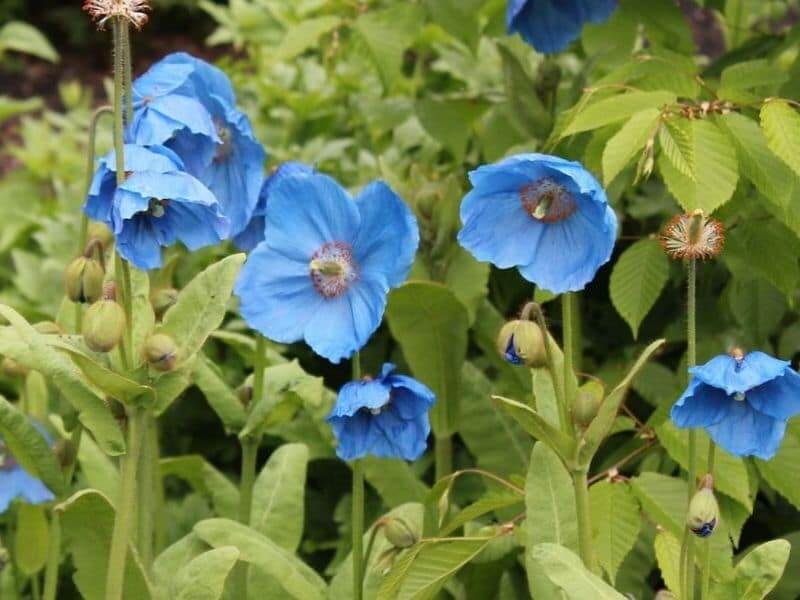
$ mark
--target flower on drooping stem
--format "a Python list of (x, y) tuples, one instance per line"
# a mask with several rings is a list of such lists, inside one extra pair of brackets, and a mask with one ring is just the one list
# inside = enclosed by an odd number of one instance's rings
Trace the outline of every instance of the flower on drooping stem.
[(714, 531), (719, 521), (719, 506), (713, 491), (713, 478), (711, 474), (706, 474), (703, 479), (700, 488), (691, 499), (687, 515), (687, 525), (692, 532), (699, 537), (705, 538), (710, 536)]
[(724, 245), (725, 238), (723, 225), (717, 220), (706, 216), (703, 211), (698, 209), (693, 212), (674, 216), (663, 230), (660, 239), (662, 247), (668, 256), (676, 260), (704, 260), (713, 258), (719, 255)]
[(582, 290), (594, 277), (598, 269), (610, 259), (616, 237), (617, 219), (599, 182), (581, 164), (553, 156), (540, 154), (523, 154), (507, 158), (495, 164), (482, 166), (468, 174), (473, 188), (463, 199), (460, 212), (463, 225), (457, 239), (476, 259), (491, 263), (500, 268), (517, 267), (524, 278), (551, 292), (560, 293)]
[(282, 177), (271, 190), (266, 210), (266, 237), (249, 256), (236, 283), (235, 292), (240, 299), (240, 310), (248, 325), (268, 338), (284, 343), (305, 340), (316, 353), (335, 363), (350, 356), (363, 346), (381, 323), (389, 289), (400, 285), (407, 278), (420, 239), (416, 220), (407, 205), (383, 181), (370, 184), (354, 199), (332, 178), (318, 173), (298, 174)]
[(753, 456), (766, 460), (772, 458), (779, 448), (785, 432), (787, 419), (800, 413), (800, 376), (791, 367), (789, 362), (773, 358), (762, 352), (745, 353), (737, 348), (729, 354), (717, 356), (704, 365), (690, 368), (691, 379), (687, 388), (671, 409), (671, 419), (679, 428), (703, 428), (718, 446), (737, 456)]
[(587, 22), (599, 23), (608, 19), (617, 7), (617, 0), (508, 0), (506, 19), (508, 34), (518, 33), (540, 53), (555, 53), (563, 50), (580, 35), (582, 29)]
[[(27, 472), (23, 466), (18, 463), (2, 436), (0, 436), (0, 514), (5, 513), (13, 499), (19, 499), (30, 504), (41, 504), (49, 502), (55, 499), (54, 494), (37, 478)], [(49, 445), (53, 442), (40, 423), (31, 420), (32, 424)]]
[(338, 441), (337, 456), (344, 460), (355, 460), (369, 455), (386, 458), (399, 458), (409, 461), (417, 460), (425, 451), (430, 428), (428, 412), (436, 400), (434, 393), (423, 384), (408, 376), (393, 374), (394, 365), (385, 363), (379, 378), (351, 382), (342, 387), (332, 411), (326, 420), (332, 427)]
[(129, 23), (139, 30), (147, 23), (148, 19), (147, 13), (150, 9), (149, 0), (85, 0), (82, 9), (88, 13), (99, 29), (104, 29), (107, 22), (112, 19), (117, 18), (121, 18)]

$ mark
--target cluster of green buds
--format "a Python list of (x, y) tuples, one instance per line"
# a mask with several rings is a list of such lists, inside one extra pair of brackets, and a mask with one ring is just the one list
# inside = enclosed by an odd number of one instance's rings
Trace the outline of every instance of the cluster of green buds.
[(116, 283), (111, 281), (104, 284), (102, 297), (91, 305), (87, 310), (83, 319), (82, 332), (85, 343), (92, 350), (98, 352), (110, 352), (119, 344), (123, 337), (126, 325), (126, 317), (124, 309), (116, 300)]
[(390, 545), (375, 561), (375, 569), (383, 574), (388, 573), (392, 566), (396, 557), (404, 550), (416, 544), (419, 540), (418, 536), (404, 520), (396, 517), (384, 517), (376, 523), (375, 528), (382, 528), (384, 535)]
[(144, 358), (149, 365), (159, 371), (166, 372), (173, 371), (178, 361), (178, 348), (174, 341), (170, 336), (160, 333), (150, 335), (145, 344), (143, 350)]
[(525, 364), (530, 367), (537, 368), (546, 366), (548, 361), (545, 338), (546, 332), (543, 332), (539, 324), (529, 319), (533, 310), (540, 310), (538, 306), (530, 302), (523, 310), (520, 318), (508, 322), (501, 328), (496, 341), (497, 349), (501, 356), (507, 361), (515, 365)]
[(719, 506), (713, 491), (713, 478), (711, 474), (706, 474), (702, 480), (700, 487), (691, 500), (687, 516), (687, 524), (691, 531), (696, 535), (703, 538), (710, 536), (714, 532), (719, 520)]

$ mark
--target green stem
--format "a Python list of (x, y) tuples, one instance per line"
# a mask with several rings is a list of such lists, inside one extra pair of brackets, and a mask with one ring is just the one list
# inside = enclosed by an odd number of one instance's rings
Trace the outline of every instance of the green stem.
[(123, 108), (124, 86), (124, 47), (122, 41), (122, 30), (128, 26), (122, 18), (114, 18), (112, 26), (113, 34), (114, 88), (114, 145), (116, 164), (116, 179), (118, 186), (125, 182), (124, 137), (124, 119)]
[(165, 546), (166, 528), (166, 519), (163, 480), (161, 472), (161, 455), (159, 437), (159, 429), (157, 419), (153, 419), (153, 425), (148, 432), (151, 437), (150, 447), (151, 467), (153, 475), (154, 489), (154, 507), (153, 512), (154, 518), (153, 551), (153, 556), (158, 556), (161, 551)]
[(125, 567), (129, 541), (134, 524), (137, 480), (137, 470), (141, 451), (144, 426), (145, 410), (134, 406), (130, 411), (128, 422), (128, 431), (127, 454), (122, 464), (121, 483), (118, 498), (114, 526), (109, 554), (108, 568), (106, 577), (105, 600), (121, 600), (123, 593)]
[(575, 297), (573, 293), (566, 293), (562, 295), (562, 318), (563, 328), (562, 332), (563, 342), (563, 377), (564, 401), (567, 415), (574, 402), (574, 397), (576, 393), (574, 375), (575, 354), (576, 350), (575, 345), (574, 319), (575, 313)]
[(385, 521), (382, 519), (375, 523), (371, 530), (366, 549), (364, 553), (364, 557), (363, 561), (365, 565), (368, 565), (372, 552), (377, 535), (377, 534), (385, 525)]
[(56, 600), (61, 549), (61, 530), (60, 515), (57, 510), (53, 510), (50, 525), (48, 554), (45, 573), (44, 594), (44, 600)]
[(155, 428), (155, 419), (152, 413), (148, 410), (144, 420), (145, 429), (142, 440), (142, 449), (139, 461), (139, 472), (138, 499), (136, 508), (137, 512), (138, 528), (137, 545), (141, 561), (145, 570), (148, 574), (153, 561), (154, 521), (155, 513), (154, 509), (155, 481), (153, 458), (153, 432)]
[(448, 435), (446, 436), (442, 435), (435, 438), (435, 472), (436, 480), (438, 481), (452, 473), (453, 467), (452, 454), (453, 452), (452, 437)]
[(364, 513), (364, 477), (362, 464), (360, 460), (355, 460), (352, 465), (352, 552), (354, 600), (363, 600), (363, 588), (364, 570), (363, 557)]
[[(707, 600), (710, 598), (711, 562), (710, 537), (704, 541), (703, 548), (702, 579), (701, 590), (701, 600)], [(707, 459), (708, 468), (708, 472), (713, 478), (716, 453), (716, 446), (713, 440), (709, 439), (708, 460)]]
[[(565, 392), (563, 386), (564, 378), (559, 376), (556, 367), (554, 356), (552, 335), (551, 337), (545, 318), (540, 306), (536, 303), (532, 303), (532, 310), (534, 318), (544, 336), (546, 358), (548, 371), (550, 373), (559, 412), (559, 418), (561, 427), (564, 432), (571, 435), (573, 431), (565, 397)], [(535, 371), (531, 368), (531, 379), (532, 391), (534, 388), (534, 377)], [(526, 317), (524, 310), (522, 318)], [(534, 393), (534, 407), (536, 402)]]
[[(688, 265), (688, 297), (687, 302), (688, 306), (687, 319), (687, 358), (688, 368), (696, 365), (696, 274), (697, 267), (696, 260), (689, 260)], [(694, 429), (689, 431), (688, 483), (687, 481), (688, 501), (690, 502), (696, 490), (697, 484), (697, 433)], [(687, 539), (686, 564), (686, 589), (685, 600), (693, 600), (694, 596), (695, 576), (695, 537), (688, 534)]]
[(591, 519), (588, 483), (588, 476), (586, 468), (579, 468), (572, 471), (572, 478), (576, 505), (580, 556), (585, 566), (592, 571), (596, 570), (596, 562), (593, 549)]
[(127, 260), (121, 259), (122, 278), (124, 291), (122, 300), (126, 318), (126, 335), (123, 341), (127, 346), (127, 351), (129, 359), (131, 363), (129, 368), (132, 368), (134, 359), (133, 336), (133, 293), (130, 266)]
[(125, 109), (124, 116), (126, 124), (130, 124), (133, 118), (132, 78), (132, 56), (130, 38), (130, 28), (128, 23), (124, 22), (120, 29), (120, 46), (123, 51), (123, 78)]
[(33, 600), (41, 600), (41, 593), (39, 577), (38, 572), (31, 577), (31, 588)]

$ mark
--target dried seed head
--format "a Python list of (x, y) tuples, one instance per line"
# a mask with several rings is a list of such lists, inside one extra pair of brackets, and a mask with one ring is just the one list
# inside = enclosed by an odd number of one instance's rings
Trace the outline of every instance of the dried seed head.
[(119, 17), (127, 21), (138, 30), (142, 28), (148, 20), (147, 12), (150, 8), (148, 0), (85, 0), (82, 9), (88, 13), (99, 29), (103, 30), (108, 20)]
[(668, 224), (663, 231), (660, 238), (663, 249), (671, 258), (678, 260), (711, 259), (717, 256), (722, 250), (724, 243), (724, 227), (720, 222), (707, 216), (699, 209), (691, 213), (676, 215)]

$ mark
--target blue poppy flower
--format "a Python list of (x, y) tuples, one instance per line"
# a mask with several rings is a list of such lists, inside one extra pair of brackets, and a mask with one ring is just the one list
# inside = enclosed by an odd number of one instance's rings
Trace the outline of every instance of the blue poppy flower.
[(378, 379), (351, 382), (342, 387), (331, 413), (327, 418), (338, 441), (337, 454), (342, 460), (354, 460), (369, 455), (386, 458), (398, 458), (411, 461), (420, 457), (425, 451), (430, 428), (428, 412), (435, 402), (435, 396), (429, 388), (411, 377), (391, 374), (395, 368), (393, 364), (385, 363)]
[(562, 51), (579, 36), (586, 22), (599, 23), (608, 19), (617, 7), (617, 0), (508, 0), (506, 17), (508, 34), (518, 33), (540, 53), (554, 53)]
[(201, 182), (183, 171), (183, 163), (175, 153), (164, 147), (146, 148), (134, 145), (125, 145), (125, 160), (126, 179), (120, 187), (116, 183), (116, 156), (113, 151), (99, 161), (99, 167), (94, 176), (84, 210), (88, 216), (106, 224), (115, 233), (117, 249), (123, 257), (140, 269), (153, 269), (161, 266), (161, 247), (180, 241), (192, 250), (217, 243), (229, 235), (229, 221), (220, 211), (216, 198)]
[(314, 167), (298, 162), (289, 161), (281, 165), (269, 176), (264, 180), (256, 207), (246, 228), (234, 237), (234, 243), (241, 251), (249, 252), (265, 238), (265, 216), (267, 203), (271, 188), (283, 177), (298, 174), (310, 174), (315, 172)]
[[(52, 501), (55, 497), (51, 491), (38, 479), (30, 474), (17, 462), (0, 435), (0, 515), (6, 511), (14, 499), (20, 499), (30, 504), (40, 504)], [(39, 423), (33, 422), (35, 426), (50, 445), (51, 440)]]
[(240, 310), (247, 323), (267, 337), (282, 343), (291, 343), (304, 339), (316, 353), (336, 363), (362, 347), (381, 322), (390, 288), (400, 285), (408, 275), (419, 241), (416, 219), (401, 199), (384, 182), (375, 182), (367, 186), (355, 200), (335, 181), (326, 175), (311, 173), (282, 177), (272, 186), (266, 210), (266, 238), (250, 255), (238, 279), (235, 290), (241, 301)]
[(249, 118), (236, 108), (236, 98), (228, 77), (218, 68), (185, 53), (175, 53), (167, 56), (134, 82), (135, 115), (128, 134), (131, 141), (141, 145), (163, 144), (174, 150), (183, 160), (187, 171), (207, 186), (217, 198), (223, 212), (231, 221), (231, 235), (239, 234), (247, 225), (257, 204), (263, 178), (263, 169), (266, 153), (255, 137)]
[(739, 353), (717, 356), (706, 364), (689, 369), (692, 376), (687, 389), (671, 409), (671, 418), (679, 428), (703, 428), (720, 447), (737, 456), (754, 456), (767, 460), (777, 452), (785, 432), (787, 419), (800, 413), (800, 376), (790, 367), (790, 363), (773, 358), (761, 352), (752, 352), (746, 355)]
[(496, 164), (482, 166), (468, 174), (473, 188), (463, 199), (460, 212), (463, 226), (458, 235), (459, 243), (479, 260), (492, 263), (501, 268), (517, 267), (524, 278), (553, 293), (581, 290), (593, 279), (598, 269), (610, 259), (616, 237), (617, 217), (609, 205), (603, 188), (591, 174), (578, 163), (543, 154), (523, 154), (507, 158)]

